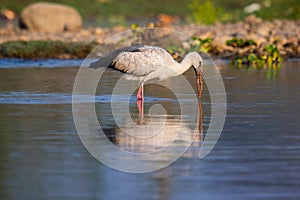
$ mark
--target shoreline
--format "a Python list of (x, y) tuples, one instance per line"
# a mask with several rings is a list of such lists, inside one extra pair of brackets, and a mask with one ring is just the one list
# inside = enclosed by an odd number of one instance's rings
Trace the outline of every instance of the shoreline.
[[(265, 55), (264, 51), (268, 45), (272, 45), (278, 49), (278, 53), (285, 59), (292, 58), (300, 58), (300, 21), (279, 20), (267, 21), (263, 21), (255, 17), (248, 17), (245, 21), (227, 24), (203, 25), (190, 24), (188, 25), (176, 25), (164, 27), (158, 27), (160, 31), (154, 31), (150, 34), (142, 31), (136, 27), (126, 29), (125, 27), (117, 26), (108, 29), (99, 27), (83, 29), (75, 32), (47, 33), (30, 32), (25, 30), (21, 30), (13, 31), (7, 28), (0, 29), (0, 58), (26, 58), (30, 59), (47, 58), (70, 59), (86, 57), (91, 50), (98, 45), (102, 44), (112, 49), (116, 48), (120, 45), (120, 41), (123, 41), (123, 46), (129, 46), (133, 44), (142, 43), (153, 45), (158, 45), (164, 48), (175, 46), (188, 50), (196, 45), (201, 46), (201, 51), (203, 50), (212, 56), (218, 58), (236, 59), (250, 54), (261, 55)], [(45, 51), (42, 57), (38, 57), (33, 50), (32, 55), (23, 56), (25, 51), (30, 48), (38, 48), (38, 52)], [(174, 38), (172, 31), (188, 35), (183, 39)], [(33, 47), (29, 44), (35, 41), (44, 42), (44, 49), (39, 46)], [(119, 33), (130, 32), (137, 38), (128, 37), (124, 39), (124, 35)], [(65, 48), (65, 52), (54, 54), (50, 52), (55, 52), (55, 48)], [(75, 55), (73, 51), (69, 51), (70, 45), (77, 45)], [(26, 44), (30, 46), (20, 48), (21, 45), (17, 45), (20, 49), (14, 48), (17, 44)], [(152, 38), (151, 34), (155, 36), (156, 43), (153, 44)], [(115, 40), (108, 42), (110, 36), (114, 36)], [(188, 36), (192, 37), (195, 39), (187, 41)], [(8, 43), (16, 45), (8, 48)], [(54, 46), (58, 43), (62, 45), (58, 47)], [(148, 30), (155, 30), (153, 26)], [(82, 47), (84, 52), (79, 52)], [(13, 55), (9, 51), (14, 51)], [(119, 44), (115, 42), (119, 40)], [(178, 50), (172, 49), (176, 52)], [(184, 53), (183, 51), (178, 53)]]

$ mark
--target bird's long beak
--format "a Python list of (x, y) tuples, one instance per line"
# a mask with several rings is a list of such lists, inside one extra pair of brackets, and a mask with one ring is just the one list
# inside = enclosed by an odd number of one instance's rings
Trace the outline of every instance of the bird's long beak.
[(201, 70), (195, 69), (196, 76), (196, 80), (197, 92), (198, 97), (201, 97), (202, 96), (203, 82), (203, 72)]

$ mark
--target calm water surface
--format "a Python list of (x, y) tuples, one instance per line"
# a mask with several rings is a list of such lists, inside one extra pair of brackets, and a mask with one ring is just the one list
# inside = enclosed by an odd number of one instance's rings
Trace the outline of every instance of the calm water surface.
[[(227, 92), (228, 108), (225, 126), (221, 136), (213, 151), (205, 158), (200, 160), (197, 156), (202, 139), (200, 134), (195, 142), (181, 158), (166, 168), (155, 172), (143, 174), (129, 174), (117, 171), (107, 167), (91, 156), (82, 144), (75, 129), (72, 113), (71, 92), (80, 61), (45, 61), (27, 62), (16, 60), (2, 60), (0, 66), (0, 164), (0, 199), (170, 199), (300, 199), (300, 122), (300, 61), (286, 62), (277, 75), (263, 70), (259, 71), (252, 69), (237, 69), (226, 64), (219, 66)], [(128, 151), (149, 151), (159, 147), (149, 143), (124, 145), (124, 138), (117, 129), (110, 112), (110, 88), (117, 75), (112, 74), (103, 79), (104, 88), (98, 88), (96, 99), (97, 116), (111, 141)], [(179, 119), (178, 103), (173, 94), (165, 88), (148, 84), (145, 88), (146, 93), (145, 110), (146, 114), (151, 104), (162, 104), (166, 108), (169, 122), (166, 130), (174, 130)], [(204, 137), (210, 120), (210, 101), (207, 89), (205, 89), (202, 101), (201, 115), (185, 123), (189, 129), (203, 129)], [(134, 96), (129, 104), (133, 119), (139, 119)], [(184, 75), (194, 83), (193, 71), (189, 71)], [(145, 121), (150, 116), (145, 115)], [(171, 79), (170, 84), (175, 84)]]

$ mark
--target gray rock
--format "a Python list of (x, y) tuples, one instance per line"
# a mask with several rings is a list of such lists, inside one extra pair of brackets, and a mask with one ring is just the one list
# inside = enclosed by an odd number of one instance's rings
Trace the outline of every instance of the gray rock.
[(53, 32), (72, 31), (80, 29), (82, 25), (82, 19), (79, 13), (73, 8), (69, 6), (64, 5), (55, 3), (43, 2), (39, 2), (31, 4), (25, 8), (22, 12), (20, 16), (20, 27), (27, 29), (31, 31), (44, 32)]

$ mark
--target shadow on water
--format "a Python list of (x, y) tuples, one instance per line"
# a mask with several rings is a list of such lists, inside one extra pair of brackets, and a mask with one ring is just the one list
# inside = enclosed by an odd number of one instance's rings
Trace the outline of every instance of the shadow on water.
[[(119, 199), (125, 197), (129, 199), (234, 199), (298, 199), (300, 195), (299, 191), (300, 179), (299, 116), (300, 104), (300, 66), (298, 61), (284, 63), (275, 79), (266, 79), (264, 71), (248, 70), (237, 70), (228, 65), (219, 65), (227, 93), (228, 107), (226, 122), (221, 137), (213, 150), (206, 158), (199, 160), (197, 156), (202, 139), (202, 134), (197, 135), (197, 140), (181, 158), (166, 168), (156, 172), (137, 175), (119, 172), (101, 164), (89, 154), (81, 142), (76, 132), (72, 115), (71, 92), (78, 67), (26, 67), (0, 68), (0, 174), (0, 199), (68, 199), (72, 198), (89, 199)], [(110, 111), (110, 81), (118, 78), (112, 75), (98, 91), (96, 98), (96, 111), (99, 122), (112, 142), (126, 151), (138, 152), (155, 151), (170, 141), (181, 117), (178, 111), (178, 103), (170, 91), (156, 85), (146, 85), (145, 115), (142, 121), (139, 115), (136, 105), (136, 99), (132, 97), (129, 104), (132, 121), (147, 125), (151, 121), (159, 125), (162, 119), (166, 119), (165, 139), (157, 138), (158, 142), (134, 141), (117, 127)], [(205, 135), (210, 119), (210, 102), (208, 90), (204, 90), (204, 94), (200, 116), (195, 116), (183, 123), (187, 130), (196, 130)], [(164, 105), (167, 114), (153, 116), (149, 115), (149, 108), (155, 104)], [(123, 119), (124, 128), (133, 132), (127, 118), (117, 116)], [(194, 87), (193, 73), (189, 70), (185, 75)], [(177, 83), (171, 80), (170, 84)]]

